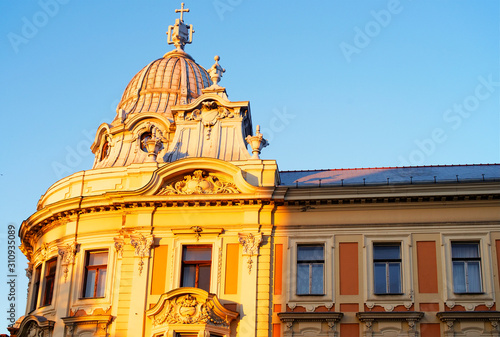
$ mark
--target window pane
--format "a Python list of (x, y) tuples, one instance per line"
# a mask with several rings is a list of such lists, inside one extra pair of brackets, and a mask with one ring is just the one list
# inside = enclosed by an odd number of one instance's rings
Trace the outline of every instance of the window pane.
[(106, 269), (100, 269), (99, 272), (97, 288), (96, 293), (96, 297), (104, 297), (106, 277)]
[(309, 264), (299, 264), (297, 267), (297, 294), (301, 295), (304, 294), (309, 294)]
[(323, 276), (324, 271), (323, 264), (317, 263), (313, 264), (312, 265), (312, 277), (311, 294), (322, 294), (324, 293), (323, 288), (324, 277)]
[(56, 270), (56, 264), (57, 260), (52, 260), (47, 262), (46, 271), (46, 275), (55, 276)]
[(210, 290), (210, 272), (211, 266), (209, 265), (207, 266), (200, 266), (199, 269), (199, 274), (198, 287), (209, 292)]
[(102, 265), (106, 265), (107, 263), (108, 252), (90, 252), (88, 258), (88, 266)]
[(452, 243), (452, 258), (476, 258), (480, 257), (479, 252), (479, 245), (476, 243)]
[(95, 283), (96, 271), (95, 269), (93, 270), (89, 270), (87, 271), (87, 275), (85, 287), (85, 293), (84, 297), (90, 298), (94, 297), (94, 289)]
[(384, 263), (374, 263), (374, 290), (376, 294), (383, 294), (387, 292), (386, 281), (386, 264)]
[(389, 263), (389, 293), (401, 293), (401, 265), (398, 261), (398, 263)]
[(400, 245), (374, 245), (373, 250), (374, 248), (374, 259), (377, 260), (400, 259)]
[(211, 247), (206, 247), (184, 246), (183, 249), (183, 261), (210, 261), (211, 259), (211, 253), (212, 251)]
[(455, 262), (457, 261), (453, 262), (453, 278), (454, 292), (457, 293), (464, 293), (466, 292), (465, 279), (465, 269), (464, 262)]
[(323, 254), (324, 247), (321, 245), (309, 246), (311, 245), (300, 245), (302, 246), (298, 246), (297, 256), (297, 260), (300, 261), (308, 261), (315, 260), (313, 261), (323, 260), (324, 258), (324, 252)]
[(481, 287), (480, 266), (479, 261), (474, 261), (472, 262), (468, 262), (467, 265), (468, 288), (468, 292), (481, 292)]
[(196, 267), (196, 265), (184, 265), (183, 267), (182, 276), (183, 274), (182, 279), (183, 277), (181, 284), (182, 287), (195, 287)]

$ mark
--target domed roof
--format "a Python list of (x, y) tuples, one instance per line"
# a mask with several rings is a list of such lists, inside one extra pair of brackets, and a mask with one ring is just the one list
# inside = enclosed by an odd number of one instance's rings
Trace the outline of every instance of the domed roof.
[(165, 56), (152, 62), (145, 67), (134, 76), (126, 88), (117, 109), (123, 109), (127, 115), (132, 113), (149, 112), (164, 113), (166, 117), (171, 118), (170, 107), (174, 105), (187, 104), (202, 94), (202, 89), (212, 85), (209, 75), (205, 69), (194, 61), (192, 57), (182, 50), (177, 49), (165, 54)]

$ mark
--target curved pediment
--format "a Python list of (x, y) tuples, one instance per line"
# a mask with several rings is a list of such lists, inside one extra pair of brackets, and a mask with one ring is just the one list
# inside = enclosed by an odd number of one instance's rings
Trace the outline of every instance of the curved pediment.
[(256, 192), (258, 188), (250, 184), (245, 180), (241, 169), (233, 164), (220, 160), (212, 158), (186, 158), (164, 166), (155, 171), (151, 180), (144, 188), (137, 192), (144, 195), (162, 195), (169, 196), (192, 195), (247, 194), (251, 194)]
[(221, 304), (215, 294), (211, 294), (199, 288), (193, 288), (186, 287), (174, 289), (162, 295), (156, 305), (145, 313), (151, 319), (153, 328), (169, 325), (202, 324), (220, 327), (229, 328), (231, 321), (238, 317), (238, 313), (227, 309)]

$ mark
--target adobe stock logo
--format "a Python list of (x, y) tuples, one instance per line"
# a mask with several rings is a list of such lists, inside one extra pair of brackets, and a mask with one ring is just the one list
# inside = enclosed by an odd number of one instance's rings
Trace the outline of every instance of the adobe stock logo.
[(372, 10), (370, 13), (373, 19), (367, 22), (362, 29), (357, 26), (353, 29), (355, 33), (352, 44), (348, 43), (344, 41), (339, 44), (340, 49), (345, 59), (346, 59), (349, 64), (352, 60), (353, 54), (360, 54), (362, 50), (369, 46), (373, 39), (379, 35), (383, 28), (387, 27), (391, 23), (394, 16), (402, 12), (403, 8), (399, 0), (389, 0), (386, 9), (382, 9), (378, 11)]
[[(473, 92), (469, 95), (463, 98), (461, 102), (453, 104), (453, 107), (444, 111), (442, 116), (443, 120), (452, 131), (456, 131), (462, 126), (464, 121), (473, 116), (475, 111), (478, 110), (482, 103), (491, 97), (500, 86), (500, 81), (494, 81), (492, 73), (487, 76), (478, 76), (477, 83), (474, 88)], [(406, 156), (398, 156), (399, 166), (415, 166), (424, 164), (426, 158), (434, 154), (439, 145), (447, 141), (449, 132), (444, 128), (435, 127), (431, 132), (429, 137), (422, 139), (415, 139), (413, 143), (417, 146)]]
[(37, 36), (41, 28), (45, 27), (50, 21), (50, 19), (56, 16), (59, 12), (60, 6), (69, 3), (70, 0), (41, 0), (37, 2), (40, 10), (34, 13), (30, 19), (25, 16), (21, 17), (22, 25), (20, 30), (20, 34), (12, 32), (8, 33), (7, 37), (13, 50), (17, 55), (20, 46), (28, 44), (31, 40)]

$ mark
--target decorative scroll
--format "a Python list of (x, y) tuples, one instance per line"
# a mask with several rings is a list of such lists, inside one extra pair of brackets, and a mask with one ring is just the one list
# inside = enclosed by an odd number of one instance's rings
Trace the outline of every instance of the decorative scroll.
[(149, 257), (150, 248), (153, 242), (153, 236), (151, 235), (145, 236), (141, 234), (131, 234), (130, 237), (131, 241), (131, 245), (135, 248), (135, 255), (140, 257), (139, 268), (139, 273), (141, 276), (144, 264), (143, 257)]
[(193, 172), (193, 175), (184, 175), (184, 180), (169, 184), (164, 187), (159, 191), (158, 195), (174, 195), (179, 194), (183, 195), (198, 194), (210, 194), (233, 193), (240, 193), (236, 186), (232, 183), (223, 181), (214, 175), (213, 175), (202, 170), (197, 170)]
[(157, 327), (169, 324), (204, 324), (226, 328), (229, 328), (231, 320), (239, 315), (235, 312), (229, 311), (220, 305), (216, 297), (207, 293), (201, 294), (205, 291), (192, 288), (183, 288), (190, 292), (179, 293), (181, 288), (173, 291), (179, 294), (169, 297), (160, 299), (156, 307), (150, 310), (147, 314), (152, 320), (153, 327)]
[(262, 233), (258, 233), (256, 236), (251, 233), (247, 234), (243, 234), (239, 233), (239, 241), (243, 246), (243, 251), (242, 256), (248, 256), (248, 260), (247, 260), (249, 275), (252, 269), (253, 261), (252, 257), (258, 255), (259, 247), (262, 240)]

